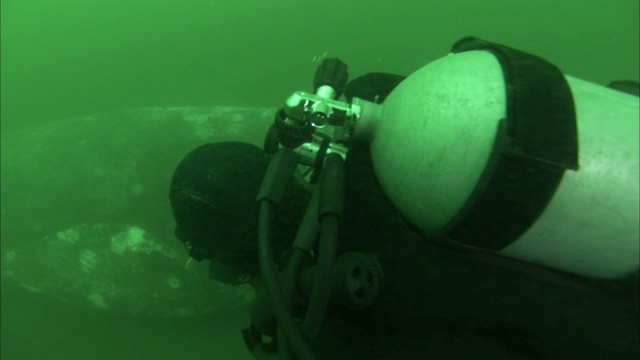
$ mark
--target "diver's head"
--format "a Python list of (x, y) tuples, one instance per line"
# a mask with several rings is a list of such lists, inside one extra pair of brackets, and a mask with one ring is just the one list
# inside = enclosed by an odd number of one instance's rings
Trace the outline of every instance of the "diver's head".
[[(256, 198), (271, 157), (254, 145), (241, 142), (220, 142), (202, 145), (188, 153), (175, 169), (170, 187), (170, 200), (176, 224), (175, 234), (188, 247), (190, 256), (199, 261), (205, 259), (211, 260), (211, 270), (216, 273), (215, 279), (228, 283), (239, 283), (243, 279), (247, 279), (259, 272), (257, 253), (257, 232), (258, 206)], [(280, 208), (291, 209), (291, 204), (296, 204), (296, 208), (302, 203), (299, 188), (288, 197), (289, 201), (284, 201)], [(289, 242), (297, 229), (295, 226), (280, 227)], [(282, 251), (284, 245), (276, 243), (276, 249)]]

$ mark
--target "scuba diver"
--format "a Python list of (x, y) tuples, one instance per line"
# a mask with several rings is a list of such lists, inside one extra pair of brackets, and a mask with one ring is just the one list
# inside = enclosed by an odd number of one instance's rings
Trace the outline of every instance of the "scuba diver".
[[(349, 82), (346, 65), (337, 59), (326, 59), (315, 73), (313, 93), (295, 92), (277, 112), (262, 149), (243, 142), (206, 143), (187, 154), (174, 171), (169, 194), (176, 225), (175, 233), (194, 259), (209, 261), (211, 278), (229, 285), (252, 283), (257, 291), (251, 309), (251, 323), (241, 331), (248, 349), (256, 359), (472, 359), (638, 358), (638, 99), (610, 89), (634, 89), (633, 82), (607, 88), (566, 76), (545, 60), (508, 47), (469, 37), (456, 42), (451, 54), (407, 76), (371, 72)], [(624, 147), (606, 128), (621, 125), (637, 142), (619, 150), (607, 161), (620, 172), (614, 174), (594, 154), (613, 141)], [(588, 222), (610, 212), (615, 214), (594, 224)], [(608, 123), (602, 114), (619, 117)], [(598, 208), (586, 206), (596, 200)]]

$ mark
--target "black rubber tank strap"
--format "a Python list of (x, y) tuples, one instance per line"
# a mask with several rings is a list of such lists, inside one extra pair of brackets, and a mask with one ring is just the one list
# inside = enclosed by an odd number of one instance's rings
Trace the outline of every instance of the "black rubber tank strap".
[(446, 240), (476, 247), (494, 250), (502, 249), (516, 240), (536, 221), (551, 199), (566, 169), (578, 170), (578, 144), (575, 108), (571, 91), (561, 71), (543, 59), (511, 48), (472, 37), (460, 39), (453, 47), (452, 52), (456, 53), (474, 50), (485, 50), (495, 55), (502, 68), (506, 85), (506, 119), (501, 119), (497, 128), (497, 135), (492, 154), (483, 174), (474, 191), (459, 213), (440, 233)]

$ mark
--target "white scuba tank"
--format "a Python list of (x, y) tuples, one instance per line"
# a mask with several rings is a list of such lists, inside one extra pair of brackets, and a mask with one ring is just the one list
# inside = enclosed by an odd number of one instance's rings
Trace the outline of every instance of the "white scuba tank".
[[(381, 105), (365, 103), (353, 135), (371, 141), (371, 156), (377, 176), (386, 193), (408, 221), (424, 234), (435, 233), (447, 225), (460, 211), (472, 195), (486, 168), (494, 147), (498, 122), (506, 117), (507, 92), (503, 70), (495, 55), (486, 50), (473, 50), (448, 55), (430, 63), (411, 74), (396, 87)], [(639, 269), (639, 102), (637, 97), (565, 75), (574, 101), (577, 124), (579, 169), (565, 171), (550, 201), (535, 221), (518, 239), (496, 252), (502, 255), (589, 277), (616, 279)], [(516, 206), (504, 211), (519, 211)]]

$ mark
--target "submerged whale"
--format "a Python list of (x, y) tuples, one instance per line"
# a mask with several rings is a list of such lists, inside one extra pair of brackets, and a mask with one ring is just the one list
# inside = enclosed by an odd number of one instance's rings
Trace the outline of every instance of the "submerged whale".
[(58, 121), (1, 135), (2, 195), (1, 235), (2, 247), (2, 278), (34, 293), (70, 304), (140, 316), (177, 317), (196, 315), (212, 311), (225, 311), (249, 302), (253, 294), (250, 286), (228, 287), (209, 279), (206, 264), (190, 262), (186, 251), (173, 234), (174, 224), (167, 194), (172, 173), (179, 161), (192, 149), (204, 143), (233, 140), (260, 145), (274, 114), (275, 109), (224, 107), (174, 107), (129, 109)]
[(45, 236), (18, 249), (5, 252), (2, 261), (3, 276), (8, 279), (14, 280), (24, 288), (34, 293), (42, 294), (78, 307), (111, 310), (135, 316), (173, 318), (204, 314), (218, 310), (228, 310), (251, 300), (253, 292), (249, 286), (232, 288), (213, 282), (201, 270), (190, 264), (187, 254), (164, 244), (142, 228), (123, 224), (98, 224), (82, 224)]

